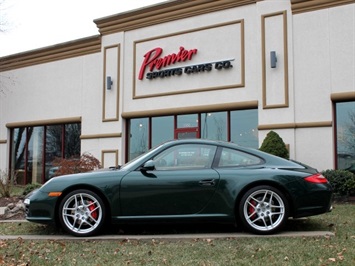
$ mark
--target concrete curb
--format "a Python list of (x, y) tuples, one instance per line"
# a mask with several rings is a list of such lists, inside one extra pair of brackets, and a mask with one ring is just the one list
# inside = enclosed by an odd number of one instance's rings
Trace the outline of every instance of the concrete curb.
[(9, 219), (5, 220), (0, 220), (0, 224), (3, 223), (19, 223), (26, 222), (26, 223), (29, 221), (25, 220), (14, 220)]
[(105, 235), (90, 237), (76, 237), (68, 235), (0, 235), (0, 240), (68, 240), (77, 240), (81, 241), (83, 240), (87, 241), (102, 240), (141, 240), (150, 241), (154, 240), (175, 241), (189, 240), (204, 239), (226, 239), (249, 238), (264, 238), (287, 237), (333, 237), (336, 235), (334, 233), (327, 231), (302, 231), (298, 232), (283, 232), (278, 234), (272, 235), (256, 235), (244, 233), (224, 233), (188, 234), (177, 234), (155, 235)]

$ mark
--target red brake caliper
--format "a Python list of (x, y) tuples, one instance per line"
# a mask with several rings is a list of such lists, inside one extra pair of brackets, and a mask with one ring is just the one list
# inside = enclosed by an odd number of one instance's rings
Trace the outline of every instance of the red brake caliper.
[[(251, 214), (255, 212), (255, 207), (256, 203), (254, 200), (250, 201), (251, 205), (250, 204), (248, 210), (249, 214)], [(256, 215), (256, 213), (250, 217), (251, 219), (255, 219)]]
[(92, 218), (97, 219), (98, 214), (96, 210), (94, 211), (93, 211), (95, 208), (95, 206), (92, 201), (89, 201), (90, 204), (89, 209), (91, 213)]

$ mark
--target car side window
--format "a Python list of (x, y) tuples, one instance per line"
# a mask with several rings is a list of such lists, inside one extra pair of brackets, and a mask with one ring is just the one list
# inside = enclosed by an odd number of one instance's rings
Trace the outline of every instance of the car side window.
[(218, 165), (218, 167), (236, 167), (252, 165), (260, 164), (262, 161), (260, 158), (250, 154), (237, 150), (227, 148), (223, 148), (221, 154), (220, 159)]
[(189, 144), (184, 144), (171, 147), (153, 158), (155, 165), (156, 170), (177, 170), (192, 169), (211, 168), (212, 163), (216, 150), (216, 146), (211, 145)]

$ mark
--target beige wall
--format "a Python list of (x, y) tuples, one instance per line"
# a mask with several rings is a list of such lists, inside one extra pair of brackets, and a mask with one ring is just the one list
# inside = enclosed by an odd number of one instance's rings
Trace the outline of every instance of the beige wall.
[[(194, 1), (181, 3), (174, 1), (137, 11), (96, 20), (101, 35), (41, 49), (1, 59), (0, 74), (12, 78), (0, 100), (0, 170), (8, 167), (9, 131), (6, 125), (22, 125), (75, 118), (82, 121), (82, 152), (89, 152), (107, 164), (124, 163), (125, 137), (125, 118), (137, 115), (159, 115), (187, 111), (194, 112), (249, 107), (257, 107), (259, 112), (259, 145), (270, 130), (276, 130), (289, 146), (291, 158), (298, 160), (322, 170), (334, 167), (333, 110), (331, 96), (342, 95), (342, 100), (355, 100), (355, 4), (347, 0), (328, 2), (315, 0), (306, 2), (270, 0), (260, 1)], [(191, 59), (164, 68), (183, 68), (189, 66), (230, 60), (233, 68), (152, 80), (137, 78), (145, 53), (158, 46), (163, 49), (162, 57), (179, 51), (180, 45), (187, 49), (199, 49)], [(277, 68), (270, 68), (270, 51), (275, 51), (277, 56)], [(111, 76), (113, 81), (112, 90), (105, 89), (107, 76)], [(159, 6), (163, 12), (153, 16)]]

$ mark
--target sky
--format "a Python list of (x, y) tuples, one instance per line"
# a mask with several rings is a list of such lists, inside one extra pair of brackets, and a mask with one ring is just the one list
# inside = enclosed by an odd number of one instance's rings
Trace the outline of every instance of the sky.
[(95, 35), (100, 33), (93, 20), (123, 12), (167, 1), (165, 0), (0, 0), (0, 21), (2, 25), (6, 21), (5, 32), (0, 32), (0, 57), (27, 51)]

